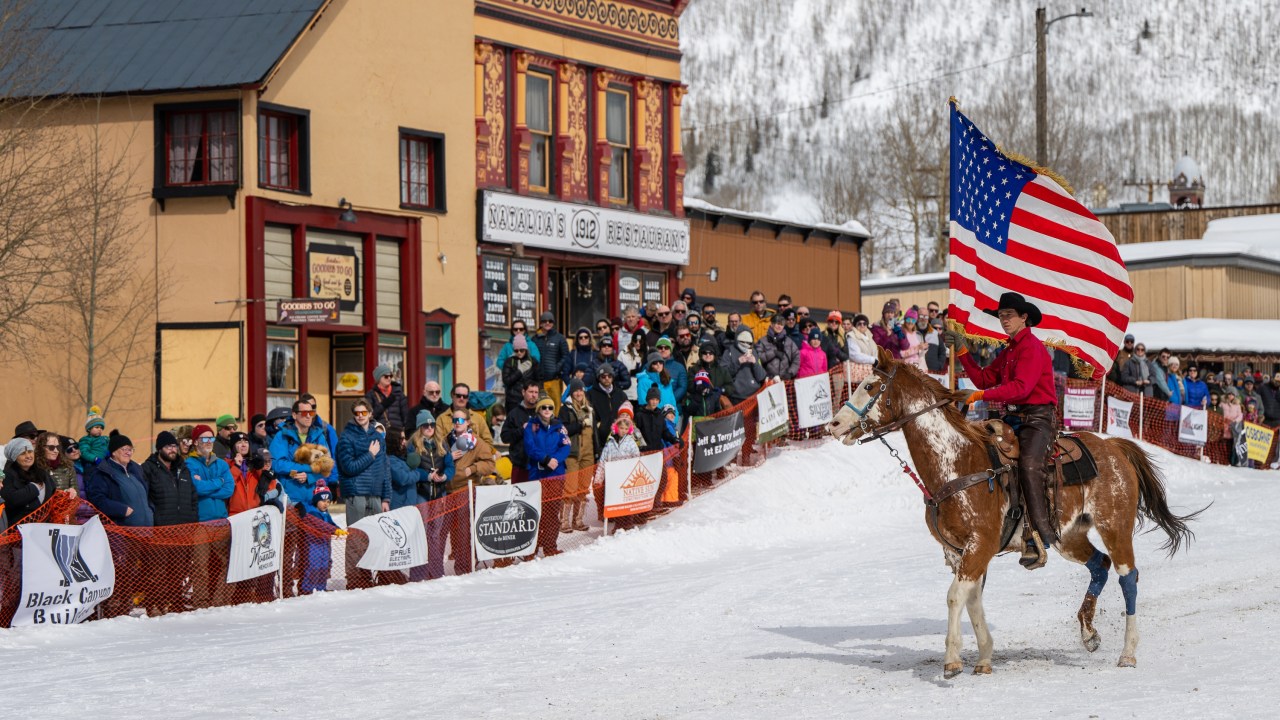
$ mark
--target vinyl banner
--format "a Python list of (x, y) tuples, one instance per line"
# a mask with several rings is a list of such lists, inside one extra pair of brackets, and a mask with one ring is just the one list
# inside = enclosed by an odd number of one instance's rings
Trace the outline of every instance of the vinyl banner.
[(284, 522), (282, 513), (274, 505), (266, 505), (229, 516), (231, 541), (226, 583), (232, 583), (280, 571), (283, 555)]
[(788, 427), (789, 411), (786, 391), (784, 383), (773, 383), (760, 391), (756, 396), (757, 400), (758, 414), (757, 443), (762, 443), (774, 440), (785, 435)]
[(542, 484), (535, 481), (513, 484), (475, 487), (475, 514), (473, 529), (477, 559), (481, 561), (514, 557), (523, 557), (535, 554), (542, 500)]
[(98, 516), (94, 517), (81, 526), (44, 523), (27, 523), (18, 526), (22, 539), (22, 584), (16, 612), (10, 625), (77, 624), (91, 615), (96, 605), (114, 594), (115, 569), (106, 533)]
[(363, 518), (350, 527), (361, 530), (368, 536), (369, 546), (357, 564), (361, 569), (381, 571), (403, 570), (427, 564), (427, 547), (425, 529), (421, 514), (414, 505)]
[(1208, 422), (1207, 411), (1186, 406), (1180, 406), (1178, 442), (1197, 445), (1204, 445), (1207, 441), (1207, 428)]
[(661, 451), (635, 457), (607, 462), (604, 467), (605, 501), (604, 518), (612, 518), (638, 514), (652, 510), (663, 468), (663, 455)]
[(1274, 430), (1257, 424), (1245, 422), (1243, 426), (1244, 434), (1247, 444), (1247, 454), (1249, 459), (1262, 464), (1267, 460), (1275, 434)]
[(1114, 437), (1133, 438), (1129, 423), (1134, 403), (1127, 401), (1123, 401), (1113, 397), (1108, 397), (1106, 401), (1107, 414), (1106, 433)]
[(725, 466), (734, 460), (745, 441), (745, 430), (743, 413), (738, 411), (727, 416), (713, 419), (692, 421), (693, 448), (692, 470), (697, 473), (709, 472)]
[(1094, 427), (1094, 413), (1096, 405), (1095, 391), (1091, 388), (1076, 388), (1068, 387), (1065, 391), (1063, 402), (1063, 420), (1065, 428), (1081, 428), (1088, 429)]
[(803, 429), (823, 425), (831, 421), (833, 417), (830, 383), (825, 373), (795, 380), (794, 386), (799, 427)]

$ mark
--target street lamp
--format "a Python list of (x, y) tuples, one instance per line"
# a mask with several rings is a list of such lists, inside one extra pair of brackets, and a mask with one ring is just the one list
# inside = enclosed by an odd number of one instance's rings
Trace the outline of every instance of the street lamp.
[(1046, 9), (1042, 7), (1036, 9), (1036, 153), (1035, 161), (1041, 167), (1047, 167), (1047, 88), (1046, 43), (1048, 29), (1052, 24), (1064, 19), (1076, 17), (1084, 18), (1093, 16), (1084, 6), (1077, 12), (1060, 16), (1046, 22)]

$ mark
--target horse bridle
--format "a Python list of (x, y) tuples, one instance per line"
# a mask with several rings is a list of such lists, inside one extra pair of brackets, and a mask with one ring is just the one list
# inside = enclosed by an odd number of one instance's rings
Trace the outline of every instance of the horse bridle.
[(878, 401), (892, 386), (898, 370), (896, 366), (887, 373), (873, 366), (871, 371), (882, 378), (879, 388), (871, 394), (867, 402), (860, 408), (852, 404), (852, 396), (843, 405), (856, 414), (859, 420), (859, 428), (863, 434), (855, 443), (859, 445), (872, 440), (879, 440), (887, 446), (897, 459), (896, 454), (884, 439), (885, 436), (900, 429), (918, 417), (948, 404), (953, 401), (944, 398), (920, 410), (906, 415), (880, 428), (870, 428), (868, 424), (868, 414)]

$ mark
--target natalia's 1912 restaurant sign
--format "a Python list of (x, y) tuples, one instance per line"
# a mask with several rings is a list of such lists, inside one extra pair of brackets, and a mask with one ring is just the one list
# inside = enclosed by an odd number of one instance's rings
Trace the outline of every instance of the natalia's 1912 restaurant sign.
[(689, 260), (689, 226), (687, 220), (495, 192), (484, 191), (481, 198), (480, 240), (604, 256), (617, 257), (675, 265), (686, 265)]

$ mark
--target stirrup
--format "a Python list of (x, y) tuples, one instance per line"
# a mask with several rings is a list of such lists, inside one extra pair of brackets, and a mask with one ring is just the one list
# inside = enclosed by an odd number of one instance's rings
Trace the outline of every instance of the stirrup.
[(1041, 537), (1035, 529), (1029, 531), (1031, 536), (1030, 541), (1024, 541), (1024, 548), (1019, 563), (1028, 570), (1033, 570), (1043, 567), (1047, 563), (1048, 551), (1041, 539)]

